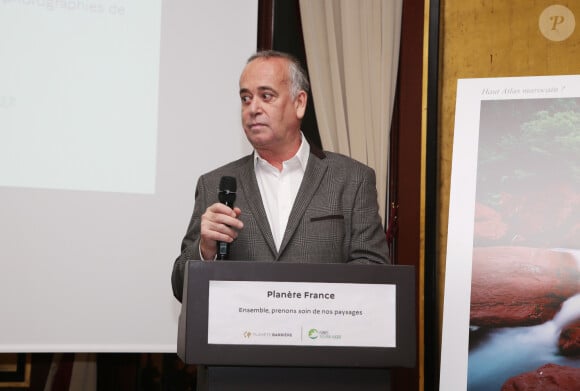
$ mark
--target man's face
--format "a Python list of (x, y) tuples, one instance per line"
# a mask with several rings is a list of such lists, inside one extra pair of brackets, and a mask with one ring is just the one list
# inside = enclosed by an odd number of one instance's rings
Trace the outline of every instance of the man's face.
[(258, 58), (247, 64), (240, 78), (240, 95), (242, 107), (242, 122), (245, 133), (251, 144), (258, 150), (268, 150), (277, 154), (286, 152), (291, 145), (295, 145), (296, 139), (299, 135), (300, 123), (305, 111), (307, 97), (305, 92), (301, 91), (296, 98), (292, 99), (290, 88), (290, 83), (287, 60), (282, 58)]

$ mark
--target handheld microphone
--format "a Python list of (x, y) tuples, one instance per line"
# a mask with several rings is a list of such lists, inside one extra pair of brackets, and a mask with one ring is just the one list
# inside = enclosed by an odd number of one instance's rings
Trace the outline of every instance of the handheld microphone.
[[(233, 208), (236, 197), (236, 193), (237, 187), (236, 178), (229, 176), (223, 176), (220, 181), (218, 194), (218, 198), (220, 202), (231, 208)], [(221, 242), (217, 241), (217, 260), (227, 260), (229, 257), (229, 243), (225, 242)]]

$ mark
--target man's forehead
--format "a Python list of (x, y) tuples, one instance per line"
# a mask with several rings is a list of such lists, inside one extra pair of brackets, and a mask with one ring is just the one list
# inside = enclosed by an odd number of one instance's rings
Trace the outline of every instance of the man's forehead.
[[(264, 86), (279, 83), (288, 83), (288, 69), (284, 59), (278, 58), (258, 58), (247, 64), (240, 77), (240, 86), (245, 83), (257, 83)], [(265, 81), (262, 84), (261, 81)]]

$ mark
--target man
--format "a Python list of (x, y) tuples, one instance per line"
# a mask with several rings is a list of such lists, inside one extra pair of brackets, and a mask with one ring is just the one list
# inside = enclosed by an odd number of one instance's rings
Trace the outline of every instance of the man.
[[(230, 260), (293, 262), (300, 263), (389, 263), (385, 235), (378, 212), (377, 196), (374, 173), (371, 168), (342, 155), (321, 151), (308, 144), (299, 127), (305, 112), (309, 83), (304, 71), (296, 59), (285, 53), (266, 51), (257, 53), (248, 60), (239, 81), (242, 110), (242, 124), (247, 138), (254, 148), (254, 153), (201, 176), (196, 187), (194, 211), (178, 257), (173, 267), (172, 284), (175, 297), (181, 301), (186, 260), (200, 260), (211, 261), (215, 259), (218, 241), (230, 243)], [(218, 202), (218, 188), (222, 176), (231, 176), (237, 179), (237, 193), (234, 209)]]

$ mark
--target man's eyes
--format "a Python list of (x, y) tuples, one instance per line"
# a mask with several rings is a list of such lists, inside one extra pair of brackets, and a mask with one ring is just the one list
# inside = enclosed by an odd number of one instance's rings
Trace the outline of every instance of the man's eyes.
[[(274, 98), (274, 94), (272, 93), (263, 93), (259, 96), (262, 100), (267, 102), (272, 100)], [(241, 98), (242, 103), (250, 103), (252, 99), (252, 96), (248, 95), (243, 95), (239, 98)]]

